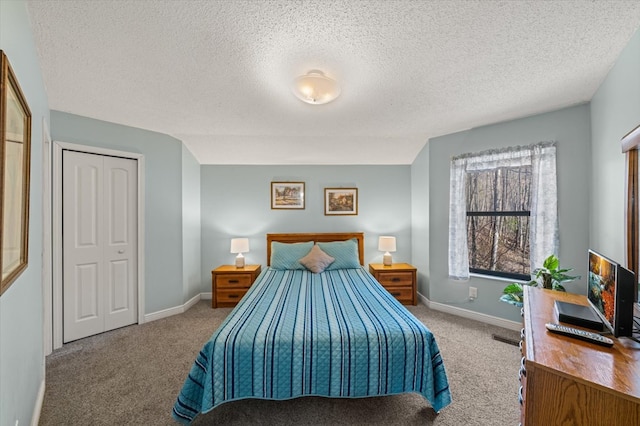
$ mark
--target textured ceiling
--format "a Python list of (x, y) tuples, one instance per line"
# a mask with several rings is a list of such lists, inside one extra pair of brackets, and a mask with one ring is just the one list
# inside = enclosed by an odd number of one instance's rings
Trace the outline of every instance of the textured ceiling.
[[(49, 1), (27, 1), (51, 109), (169, 134), (183, 141), (202, 164), (410, 164), (429, 138), (483, 125), (543, 112), (589, 101), (622, 50), (640, 25), (640, 1), (320, 1), (199, 1), (191, 0)], [(342, 95), (330, 104), (315, 106), (301, 102), (290, 92), (294, 77), (316, 68), (341, 82)]]

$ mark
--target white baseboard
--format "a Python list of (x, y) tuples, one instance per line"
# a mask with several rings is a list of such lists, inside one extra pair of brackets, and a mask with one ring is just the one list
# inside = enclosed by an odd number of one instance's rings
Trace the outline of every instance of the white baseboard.
[(157, 320), (175, 315), (180, 314), (185, 312), (201, 300), (201, 294), (198, 294), (192, 298), (188, 301), (182, 305), (147, 314), (145, 314), (144, 319), (145, 323), (148, 322)]
[(192, 307), (201, 300), (201, 296), (203, 295), (199, 294), (193, 297), (183, 305), (183, 312), (185, 312)]
[(212, 298), (212, 292), (205, 292), (200, 294), (202, 300), (211, 300)]
[(38, 426), (45, 395), (45, 377), (43, 376), (35, 403), (34, 409), (31, 421), (31, 426)]
[(428, 308), (447, 313), (497, 326), (508, 329), (518, 331), (522, 328), (522, 324), (519, 322), (509, 320), (469, 310), (441, 303), (431, 301), (420, 293), (418, 293), (418, 297)]

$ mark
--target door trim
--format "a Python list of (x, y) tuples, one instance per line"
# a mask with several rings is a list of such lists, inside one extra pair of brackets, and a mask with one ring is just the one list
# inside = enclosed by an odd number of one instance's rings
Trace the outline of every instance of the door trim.
[(46, 119), (43, 116), (42, 123), (43, 132), (42, 197), (42, 231), (43, 235), (42, 268), (43, 300), (43, 358), (49, 355), (53, 351), (52, 309), (53, 305), (52, 290), (52, 242), (51, 229), (52, 211), (51, 188), (51, 150), (52, 143), (48, 124)]
[(145, 171), (144, 155), (142, 154), (83, 145), (59, 141), (55, 141), (53, 145), (53, 207), (52, 211), (53, 217), (53, 305), (52, 309), (53, 315), (53, 349), (61, 348), (63, 344), (62, 258), (62, 154), (64, 150), (78, 151), (79, 152), (132, 159), (137, 161), (138, 211), (137, 217), (138, 225), (137, 237), (138, 241), (138, 316), (138, 324), (144, 323), (145, 302), (145, 246), (144, 215), (145, 185), (144, 181)]

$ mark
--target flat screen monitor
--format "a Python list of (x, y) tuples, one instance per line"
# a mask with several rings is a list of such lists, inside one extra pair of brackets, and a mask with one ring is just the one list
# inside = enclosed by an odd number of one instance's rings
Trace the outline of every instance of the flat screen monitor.
[(633, 307), (636, 291), (635, 277), (633, 273), (612, 260), (592, 250), (589, 250), (588, 291), (588, 298), (589, 302), (603, 321), (605, 325), (615, 336), (632, 336), (633, 314)]

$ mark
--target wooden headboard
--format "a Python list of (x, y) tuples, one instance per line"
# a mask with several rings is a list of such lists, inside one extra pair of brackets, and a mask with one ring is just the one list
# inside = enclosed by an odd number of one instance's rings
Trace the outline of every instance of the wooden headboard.
[(268, 234), (266, 235), (267, 241), (267, 265), (270, 266), (271, 250), (271, 242), (292, 243), (296, 243), (312, 241), (317, 242), (323, 242), (342, 241), (352, 239), (356, 239), (358, 243), (359, 263), (364, 266), (364, 232), (356, 232), (354, 233), (296, 233)]

